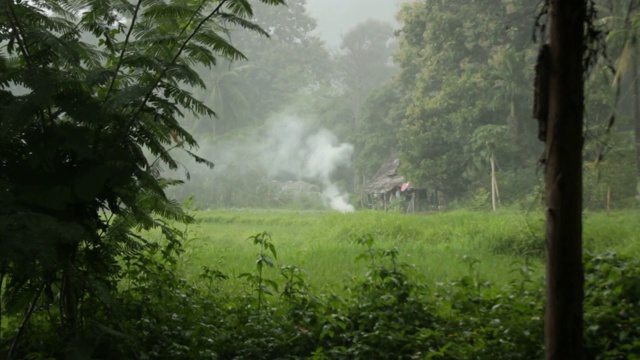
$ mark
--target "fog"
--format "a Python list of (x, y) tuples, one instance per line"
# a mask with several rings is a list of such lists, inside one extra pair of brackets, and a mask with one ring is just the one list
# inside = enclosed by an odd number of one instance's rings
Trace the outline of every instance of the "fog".
[(400, 3), (407, 0), (308, 0), (306, 7), (311, 16), (317, 19), (318, 26), (315, 33), (331, 47), (338, 47), (342, 37), (346, 32), (357, 24), (368, 19), (373, 19), (389, 23), (396, 27), (398, 26), (395, 16), (399, 8)]
[[(212, 142), (203, 142), (201, 147), (195, 152), (200, 156), (214, 162), (216, 167), (211, 171), (185, 159), (183, 165), (189, 170), (190, 178), (184, 187), (199, 189), (204, 179), (213, 179), (223, 186), (239, 186), (246, 183), (246, 177), (259, 177), (252, 182), (255, 188), (249, 189), (245, 185), (243, 191), (255, 192), (256, 196), (267, 196), (259, 193), (266, 184), (274, 185), (289, 181), (302, 181), (319, 185), (320, 192), (307, 195), (319, 197), (326, 207), (341, 212), (354, 212), (354, 207), (348, 202), (349, 196), (336, 182), (334, 176), (338, 167), (350, 167), (354, 146), (341, 141), (330, 131), (296, 115), (280, 114), (268, 120), (265, 126), (253, 129), (232, 139), (218, 139)], [(195, 193), (196, 197), (206, 198), (207, 194)], [(222, 191), (233, 192), (231, 188)]]
[(182, 163), (191, 175), (183, 186), (170, 190), (170, 194), (181, 200), (192, 194), (202, 207), (276, 207), (327, 208), (342, 212), (354, 212), (355, 142), (364, 101), (370, 92), (392, 76), (391, 56), (394, 18), (400, 1), (344, 1), (290, 0), (287, 8), (255, 4), (256, 22), (271, 32), (271, 39), (266, 39), (243, 29), (235, 29), (230, 35), (233, 44), (247, 56), (248, 60), (222, 64), (212, 69), (197, 69), (207, 85), (207, 89), (194, 89), (194, 95), (217, 113), (215, 118), (184, 118), (183, 126), (194, 135), (200, 146), (196, 153), (216, 165), (212, 171), (202, 167), (179, 155)]
[[(185, 118), (182, 124), (200, 143), (199, 155), (215, 163), (213, 171), (180, 158), (192, 176), (185, 185), (171, 190), (170, 195), (181, 200), (192, 194), (201, 207), (328, 208), (343, 212), (354, 211), (353, 206), (387, 208), (392, 203), (400, 211), (445, 208), (450, 201), (471, 202), (482, 208), (534, 198), (539, 181), (538, 165), (543, 146), (534, 135), (537, 125), (531, 118), (531, 83), (537, 45), (531, 42), (531, 29), (513, 26), (534, 13), (537, 3), (490, 2), (491, 7), (472, 1), (465, 10), (446, 2), (427, 3), (407, 0), (288, 0), (288, 7), (268, 6), (255, 1), (254, 21), (270, 33), (269, 39), (244, 29), (232, 29), (229, 39), (248, 59), (229, 64), (224, 59), (213, 69), (198, 69), (208, 89), (194, 89), (194, 95), (218, 114), (216, 118)], [(591, 137), (599, 137), (611, 106), (604, 101), (589, 111), (594, 125)], [(614, 193), (621, 201), (634, 195), (632, 171), (624, 171)], [(628, 136), (616, 144), (621, 155), (609, 164), (626, 169), (632, 158)], [(592, 171), (593, 204), (602, 204), (608, 186), (598, 182), (600, 175)], [(390, 178), (380, 178), (377, 173), (395, 160), (401, 160)], [(599, 89), (604, 100), (610, 83), (601, 83)], [(398, 185), (410, 184), (414, 188), (405, 193)], [(479, 31), (452, 31), (455, 27)]]

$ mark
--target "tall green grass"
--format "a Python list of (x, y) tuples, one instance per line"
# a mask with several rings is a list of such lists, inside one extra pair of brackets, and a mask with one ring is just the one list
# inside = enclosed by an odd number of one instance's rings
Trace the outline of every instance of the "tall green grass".
[[(190, 239), (185, 246), (186, 250), (184, 268), (189, 276), (196, 276), (204, 266), (222, 271), (232, 279), (242, 273), (253, 271), (258, 250), (247, 238), (254, 234), (266, 231), (270, 233), (277, 248), (278, 265), (299, 265), (307, 271), (309, 282), (320, 290), (339, 291), (352, 280), (364, 276), (366, 264), (353, 261), (364, 249), (356, 241), (370, 234), (375, 240), (375, 246), (383, 249), (400, 248), (400, 261), (413, 265), (428, 283), (446, 282), (469, 273), (469, 259), (478, 260), (473, 271), (479, 271), (484, 278), (496, 283), (505, 283), (517, 277), (517, 269), (526, 263), (541, 275), (543, 266), (544, 237), (544, 220), (542, 214), (511, 211), (488, 212), (458, 211), (425, 215), (410, 215), (372, 211), (363, 211), (347, 214), (316, 211), (240, 210), (197, 211), (198, 224), (190, 228)], [(585, 213), (585, 248), (592, 252), (615, 251), (636, 255), (640, 253), (640, 225), (637, 211), (626, 211), (608, 214), (600, 213)], [(237, 291), (242, 285), (241, 281), (231, 280), (224, 286), (230, 291)]]

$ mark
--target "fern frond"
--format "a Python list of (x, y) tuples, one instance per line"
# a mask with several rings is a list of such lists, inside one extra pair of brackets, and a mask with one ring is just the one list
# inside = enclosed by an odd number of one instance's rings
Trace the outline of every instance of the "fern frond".
[(23, 5), (17, 5), (21, 7), (17, 10), (21, 22), (31, 27), (36, 27), (40, 30), (45, 31), (51, 31), (60, 34), (65, 34), (74, 31), (75, 23), (71, 20), (46, 14), (43, 10), (35, 7), (27, 7)]
[(258, 33), (263, 36), (270, 37), (269, 33), (265, 31), (262, 27), (250, 21), (236, 16), (232, 14), (225, 13), (221, 13), (218, 17), (221, 21), (220, 22), (224, 24), (231, 24), (247, 30), (253, 31)]
[(286, 4), (285, 0), (260, 0), (260, 2), (261, 2), (268, 5), (286, 5)]
[[(136, 140), (138, 142), (146, 147), (153, 156), (157, 157), (171, 169), (177, 169), (178, 165), (165, 148), (164, 144), (168, 144), (168, 140), (160, 138), (158, 134), (165, 130), (164, 133), (169, 133), (169, 129), (160, 126), (152, 120), (142, 121), (144, 125), (139, 127), (133, 131), (132, 135)], [(145, 177), (148, 174), (138, 174), (149, 180), (149, 178)]]
[(225, 7), (229, 10), (229, 12), (237, 16), (244, 18), (249, 19), (253, 17), (253, 11), (251, 6), (248, 0), (228, 0)]
[(87, 68), (92, 69), (103, 69), (103, 63), (107, 56), (104, 52), (97, 49), (92, 45), (80, 42), (74, 44), (75, 51), (78, 53), (82, 62)]
[(39, 29), (35, 29), (31, 32), (28, 35), (32, 47), (39, 45), (43, 45), (46, 47), (40, 51), (50, 52), (55, 54), (56, 59), (66, 65), (79, 65), (80, 63), (81, 57), (72, 44), (68, 41), (66, 41), (48, 31), (44, 31)]
[(197, 72), (188, 65), (183, 63), (183, 58), (181, 58), (174, 64), (166, 66), (166, 72), (165, 74), (166, 78), (171, 79), (171, 82), (176, 83), (183, 83), (193, 87), (199, 87), (204, 88), (205, 84)]
[(201, 101), (197, 100), (190, 92), (179, 88), (173, 85), (166, 83), (162, 83), (162, 89), (165, 97), (172, 98), (178, 104), (191, 111), (195, 115), (200, 115), (215, 116), (215, 112), (208, 107)]
[(142, 18), (146, 20), (160, 21), (164, 21), (169, 20), (175, 21), (178, 19), (182, 19), (191, 17), (195, 11), (190, 7), (179, 4), (173, 3), (157, 3), (146, 8), (142, 13)]
[[(193, 218), (185, 213), (179, 203), (175, 200), (166, 199), (166, 197), (154, 192), (145, 191), (141, 193), (140, 197), (138, 199), (138, 206), (149, 209), (151, 213), (173, 221), (190, 222)], [(161, 227), (165, 225), (159, 219), (153, 222), (152, 227)]]
[(192, 65), (201, 64), (209, 68), (216, 65), (217, 61), (216, 57), (212, 53), (209, 48), (195, 43), (191, 43), (186, 45), (184, 51), (186, 56), (182, 59)]
[(17, 63), (16, 65), (14, 59), (10, 59), (12, 60), (6, 62), (6, 67), (2, 67), (0, 74), (0, 88), (8, 88), (14, 85), (24, 85), (24, 81), (22, 77), (24, 71)]
[(199, 156), (195, 154), (188, 150), (185, 150), (193, 159), (196, 163), (205, 165), (206, 166), (210, 169), (213, 169), (215, 165), (214, 163)]
[(180, 40), (180, 39), (172, 35), (160, 35), (154, 32), (150, 32), (142, 38), (131, 42), (130, 46), (140, 52), (147, 56), (158, 59), (170, 59), (173, 55), (175, 50), (173, 48), (176, 42)]
[(134, 85), (124, 88), (119, 91), (111, 96), (105, 101), (105, 105), (107, 109), (111, 109), (115, 110), (124, 108), (138, 102), (149, 90), (149, 86), (145, 84), (134, 84)]
[(164, 62), (159, 59), (145, 54), (137, 53), (133, 53), (124, 56), (120, 62), (120, 67), (126, 67), (134, 69), (143, 69), (154, 72), (160, 72), (164, 67)]
[(38, 8), (43, 9), (55, 16), (64, 18), (71, 21), (75, 20), (75, 16), (80, 9), (78, 2), (74, 1), (59, 0), (57, 1), (53, 0), (49, 0), (45, 1), (40, 0), (34, 3)]
[(201, 44), (210, 48), (217, 54), (221, 55), (230, 60), (247, 60), (246, 56), (236, 48), (232, 45), (225, 39), (213, 31), (207, 30), (208, 31), (203, 31), (197, 34), (193, 37), (193, 40), (200, 44)]

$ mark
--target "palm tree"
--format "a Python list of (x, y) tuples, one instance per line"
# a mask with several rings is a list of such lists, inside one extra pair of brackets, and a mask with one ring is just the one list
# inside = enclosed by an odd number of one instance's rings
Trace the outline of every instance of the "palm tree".
[(616, 58), (616, 70), (614, 78), (614, 86), (620, 89), (623, 78), (628, 78), (630, 82), (632, 114), (634, 127), (636, 169), (636, 180), (638, 184), (638, 191), (640, 194), (640, 90), (638, 68), (638, 53), (640, 50), (639, 42), (640, 30), (640, 0), (632, 0), (616, 1), (610, 0), (608, 6), (603, 11), (608, 15), (603, 17), (603, 21), (607, 24), (610, 30), (608, 38), (609, 47), (619, 49), (619, 53)]
[(248, 69), (250, 65), (243, 65), (238, 67), (224, 66), (220, 66), (201, 72), (206, 88), (195, 92), (195, 96), (216, 112), (216, 117), (202, 117), (195, 120), (191, 125), (189, 130), (193, 133), (217, 136), (252, 122), (255, 117), (252, 113), (249, 98), (250, 87), (242, 71)]

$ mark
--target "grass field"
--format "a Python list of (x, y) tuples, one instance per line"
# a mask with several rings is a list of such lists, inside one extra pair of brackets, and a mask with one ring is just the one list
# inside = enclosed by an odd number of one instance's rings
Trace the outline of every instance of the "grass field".
[[(398, 247), (401, 261), (413, 265), (429, 284), (451, 280), (469, 273), (469, 258), (478, 261), (474, 268), (485, 279), (500, 284), (517, 277), (518, 269), (526, 263), (541, 277), (543, 270), (543, 214), (505, 211), (491, 213), (456, 211), (425, 215), (412, 215), (367, 211), (345, 214), (331, 212), (256, 210), (239, 210), (196, 211), (198, 224), (190, 226), (189, 241), (185, 244), (184, 268), (190, 277), (198, 274), (204, 266), (221, 271), (231, 278), (224, 285), (229, 291), (236, 291), (244, 283), (235, 279), (241, 273), (254, 271), (259, 248), (246, 239), (263, 231), (269, 232), (277, 250), (277, 265), (296, 265), (306, 269), (309, 283), (319, 291), (338, 291), (351, 280), (364, 275), (367, 263), (354, 261), (366, 249), (356, 241), (370, 234), (375, 240), (375, 247), (386, 249)], [(584, 234), (585, 250), (595, 252), (614, 251), (640, 256), (640, 213), (635, 210), (610, 213), (585, 213)], [(273, 269), (267, 276), (276, 276)]]

